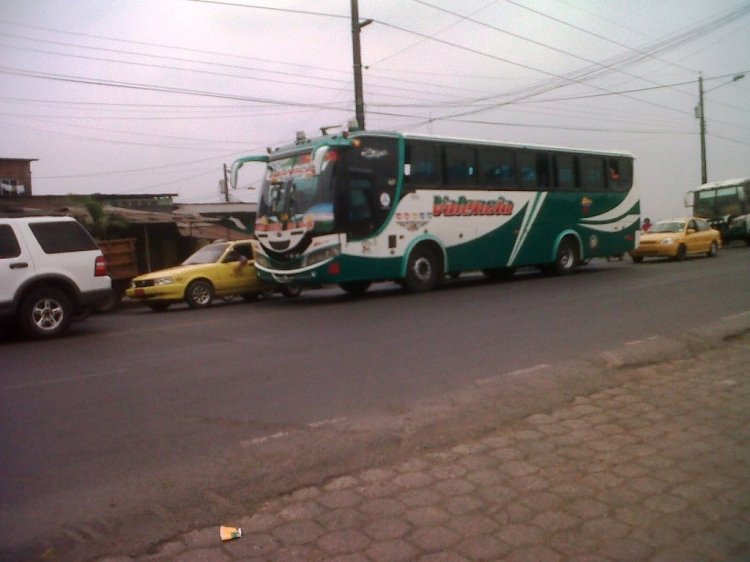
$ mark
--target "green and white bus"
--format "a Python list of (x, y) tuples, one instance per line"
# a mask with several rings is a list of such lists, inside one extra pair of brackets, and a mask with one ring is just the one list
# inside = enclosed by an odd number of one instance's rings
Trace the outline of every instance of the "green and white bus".
[(633, 157), (626, 153), (523, 145), (392, 132), (349, 131), (310, 139), (299, 133), (295, 143), (233, 162), (231, 181), (236, 186), (238, 169), (247, 162), (264, 162), (266, 169), (259, 197), (255, 231), (255, 266), (261, 279), (300, 286), (339, 284), (347, 293), (363, 293), (374, 281), (396, 281), (412, 292), (430, 291), (446, 277), (479, 270), (491, 277), (506, 277), (522, 266), (535, 266), (564, 275), (591, 258), (621, 255), (636, 246), (640, 222), (639, 194), (633, 183)]
[(750, 246), (750, 178), (739, 178), (723, 181), (707, 183), (698, 188), (687, 193), (685, 203), (687, 207), (692, 207), (694, 216), (701, 217), (707, 219), (711, 226), (720, 232), (724, 243), (730, 242), (734, 240), (743, 240)]

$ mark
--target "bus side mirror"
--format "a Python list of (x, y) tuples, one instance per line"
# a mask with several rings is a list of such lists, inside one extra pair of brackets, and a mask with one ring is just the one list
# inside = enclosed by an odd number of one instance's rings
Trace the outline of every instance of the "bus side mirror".
[(319, 175), (322, 170), (324, 160), (329, 148), (328, 146), (322, 146), (315, 150), (313, 157), (313, 161), (314, 171), (316, 175)]
[(685, 194), (684, 199), (684, 206), (687, 207), (691, 207), (693, 204), (694, 194), (693, 192), (689, 192)]
[(230, 185), (232, 189), (236, 189), (237, 185), (237, 177), (239, 170), (243, 165), (243, 162), (235, 162), (232, 166), (230, 175), (229, 180)]

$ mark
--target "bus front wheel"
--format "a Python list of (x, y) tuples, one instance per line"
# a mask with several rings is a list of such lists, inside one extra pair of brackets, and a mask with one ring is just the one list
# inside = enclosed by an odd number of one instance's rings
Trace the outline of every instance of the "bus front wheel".
[(442, 265), (436, 251), (427, 246), (419, 246), (410, 254), (407, 266), (406, 275), (403, 282), (405, 289), (409, 292), (425, 292), (434, 289), (442, 276)]

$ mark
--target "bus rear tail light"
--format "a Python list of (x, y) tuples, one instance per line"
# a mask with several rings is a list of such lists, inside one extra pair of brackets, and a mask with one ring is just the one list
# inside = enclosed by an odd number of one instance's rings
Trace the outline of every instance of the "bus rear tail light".
[(107, 268), (105, 258), (102, 256), (97, 256), (95, 260), (95, 276), (98, 277), (107, 275)]
[(331, 275), (339, 275), (341, 272), (341, 268), (339, 263), (337, 262), (331, 262), (328, 267), (328, 273)]

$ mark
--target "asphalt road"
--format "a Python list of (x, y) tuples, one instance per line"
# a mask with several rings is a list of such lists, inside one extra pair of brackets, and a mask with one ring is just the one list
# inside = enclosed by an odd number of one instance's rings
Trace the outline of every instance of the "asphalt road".
[(251, 303), (222, 303), (204, 312), (175, 307), (160, 315), (141, 308), (128, 308), (75, 325), (68, 337), (49, 342), (29, 342), (7, 335), (0, 340), (0, 452), (0, 546), (23, 539), (31, 521), (42, 527), (114, 512), (167, 490), (171, 476), (222, 478), (211, 472), (212, 459), (230, 449), (298, 427), (338, 423), (368, 413), (404, 413), (418, 400), (470, 385), (475, 381), (591, 353), (629, 342), (680, 331), (750, 308), (750, 248), (728, 248), (715, 259), (690, 259), (682, 263), (649, 261), (643, 263), (595, 261), (572, 276), (555, 278), (524, 271), (512, 282), (491, 283), (478, 276), (465, 276), (428, 295), (404, 295), (396, 285), (382, 284), (356, 300), (335, 289), (311, 291), (294, 300), (277, 298)]

